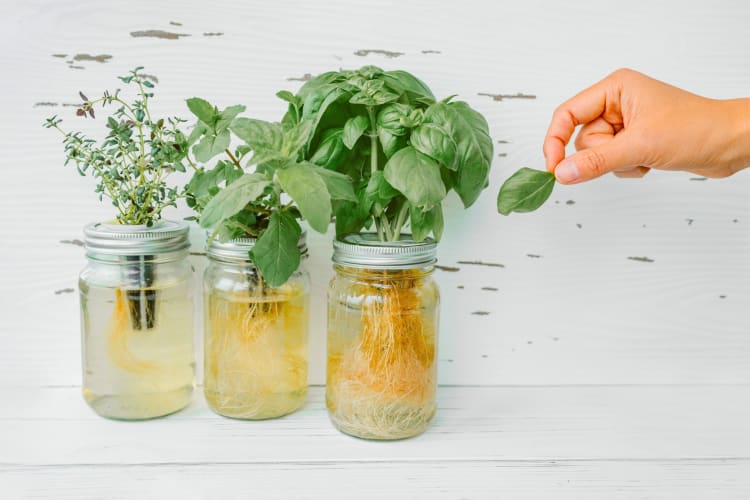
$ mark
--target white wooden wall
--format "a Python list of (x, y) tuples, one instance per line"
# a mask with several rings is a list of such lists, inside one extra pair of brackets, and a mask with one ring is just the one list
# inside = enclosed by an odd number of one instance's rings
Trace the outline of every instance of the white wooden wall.
[[(723, 180), (706, 180), (689, 174), (652, 172), (643, 180), (602, 179), (574, 187), (558, 186), (550, 202), (536, 213), (502, 218), (494, 208), (500, 183), (521, 165), (542, 168), (541, 142), (554, 106), (618, 67), (627, 66), (714, 98), (750, 96), (750, 4), (738, 1), (464, 1), (193, 1), (1, 0), (0, 5), (0, 110), (0, 219), (2, 223), (0, 309), (0, 496), (4, 498), (241, 498), (386, 498), (750, 498), (750, 323), (746, 313), (750, 298), (750, 170)], [(269, 423), (227, 421), (208, 412), (199, 390), (190, 409), (163, 420), (133, 424), (106, 421), (94, 416), (81, 400), (77, 276), (85, 261), (81, 247), (65, 242), (80, 239), (84, 223), (111, 217), (113, 212), (93, 197), (93, 182), (64, 167), (60, 137), (40, 127), (45, 117), (58, 113), (68, 126), (101, 131), (102, 120), (85, 122), (72, 116), (79, 89), (91, 96), (118, 85), (115, 77), (140, 64), (159, 79), (155, 104), (160, 112), (187, 116), (184, 99), (197, 94), (221, 105), (245, 103), (251, 116), (274, 120), (284, 111), (275, 91), (298, 88), (304, 75), (368, 64), (411, 71), (426, 81), (439, 97), (457, 93), (487, 117), (497, 146), (490, 187), (468, 212), (450, 195), (439, 264), (459, 270), (435, 272), (443, 293), (440, 364), (440, 409), (434, 427), (418, 439), (384, 445), (359, 441), (337, 434), (326, 421), (323, 399), (325, 336), (325, 289), (330, 275), (330, 235), (311, 235), (310, 269), (314, 283), (310, 402), (301, 413)], [(194, 251), (201, 252), (201, 237), (194, 232)], [(190, 213), (182, 208), (168, 215), (178, 219)], [(204, 262), (191, 256), (199, 273)], [(460, 262), (497, 263), (503, 267)]]

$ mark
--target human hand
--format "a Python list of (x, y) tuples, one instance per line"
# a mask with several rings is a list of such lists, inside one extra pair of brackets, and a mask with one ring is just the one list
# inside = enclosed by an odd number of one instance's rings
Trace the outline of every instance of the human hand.
[[(750, 165), (750, 99), (716, 100), (698, 96), (631, 70), (621, 69), (562, 104), (554, 112), (543, 146), (547, 170), (554, 173), (558, 181), (564, 184), (572, 184), (593, 179), (609, 172), (621, 177), (641, 177), (652, 169), (683, 170), (707, 177), (726, 177)], [(575, 142), (577, 152), (565, 159), (565, 147), (578, 125), (582, 125)]]

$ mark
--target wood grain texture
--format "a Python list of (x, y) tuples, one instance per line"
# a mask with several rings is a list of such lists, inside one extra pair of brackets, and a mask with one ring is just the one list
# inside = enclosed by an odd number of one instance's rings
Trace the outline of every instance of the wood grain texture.
[[(246, 498), (250, 492), (264, 498), (426, 498), (725, 499), (750, 497), (747, 389), (750, 382), (750, 334), (746, 311), (750, 298), (750, 170), (724, 180), (702, 180), (688, 174), (650, 174), (640, 182), (606, 178), (581, 186), (557, 188), (550, 202), (537, 213), (502, 218), (495, 212), (495, 195), (502, 181), (520, 166), (542, 166), (541, 143), (552, 110), (561, 102), (618, 67), (629, 66), (703, 95), (724, 99), (750, 94), (750, 39), (744, 35), (750, 6), (739, 2), (617, 2), (608, 0), (499, 2), (345, 1), (214, 2), (122, 0), (7, 0), (0, 21), (0, 102), (6, 119), (0, 120), (0, 222), (7, 238), (0, 246), (0, 332), (0, 490), (2, 498)], [(224, 105), (243, 102), (254, 117), (278, 120), (284, 104), (272, 96), (279, 88), (297, 89), (306, 74), (367, 64), (410, 70), (428, 82), (439, 97), (456, 93), (487, 117), (497, 149), (489, 188), (468, 212), (453, 195), (446, 205), (446, 236), (439, 249), (440, 264), (449, 269), (435, 271), (443, 295), (439, 357), (440, 411), (431, 431), (415, 440), (387, 444), (359, 441), (337, 434), (326, 421), (321, 387), (314, 387), (305, 410), (282, 420), (253, 424), (222, 419), (210, 413), (199, 395), (187, 410), (164, 420), (132, 424), (100, 420), (81, 402), (77, 291), (77, 274), (85, 263), (81, 247), (62, 242), (80, 238), (84, 223), (111, 218), (111, 210), (94, 199), (92, 182), (63, 167), (60, 138), (40, 126), (45, 117), (58, 113), (68, 125), (96, 133), (102, 121), (76, 121), (70, 106), (80, 89), (91, 96), (117, 85), (116, 76), (139, 64), (158, 77), (156, 107), (160, 113), (187, 115), (183, 100), (196, 94)], [(310, 234), (312, 284), (311, 384), (324, 383), (325, 291), (330, 275), (331, 235)], [(200, 232), (192, 233), (193, 252), (202, 252)], [(199, 281), (205, 258), (191, 257)], [(168, 214), (177, 219), (189, 214), (183, 207)], [(535, 99), (492, 98), (522, 93)]]

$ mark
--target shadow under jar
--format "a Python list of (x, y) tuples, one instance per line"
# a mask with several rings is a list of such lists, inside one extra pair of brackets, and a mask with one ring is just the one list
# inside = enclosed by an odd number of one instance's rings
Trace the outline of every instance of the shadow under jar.
[(189, 242), (187, 225), (181, 222), (161, 221), (150, 227), (121, 225), (112, 223), (91, 223), (84, 228), (87, 265), (80, 274), (79, 283), (81, 311), (83, 385), (84, 398), (94, 411), (102, 416), (115, 419), (136, 420), (160, 417), (180, 410), (190, 402), (194, 384), (192, 271), (188, 258)]
[[(309, 302), (310, 284), (309, 277), (302, 264), (282, 286), (272, 287), (265, 282), (249, 258), (256, 239), (241, 238), (222, 243), (216, 240), (209, 241), (207, 252), (210, 261), (204, 275), (204, 393), (210, 407), (218, 414), (233, 418), (258, 420), (278, 417), (291, 413), (302, 406), (306, 397), (308, 382), (308, 365), (307, 344), (309, 320)], [(299, 243), (303, 258), (307, 255), (304, 234)]]
[(432, 276), (437, 244), (430, 239), (418, 243), (403, 234), (400, 241), (382, 242), (372, 233), (346, 235), (334, 242), (334, 277), (330, 283), (328, 294), (327, 372), (326, 402), (330, 418), (336, 429), (359, 438), (383, 440), (408, 438), (422, 433), (428, 426), (436, 410), (438, 321), (439, 317), (439, 290)]

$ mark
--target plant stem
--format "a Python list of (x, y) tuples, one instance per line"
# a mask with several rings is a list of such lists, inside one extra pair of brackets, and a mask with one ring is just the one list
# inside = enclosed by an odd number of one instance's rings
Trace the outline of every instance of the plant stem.
[(232, 162), (238, 169), (243, 170), (240, 163), (237, 158), (233, 155), (229, 149), (227, 149), (229, 148), (225, 149), (225, 152), (229, 157)]
[(400, 209), (397, 217), (395, 226), (393, 228), (393, 239), (390, 241), (395, 241), (400, 238), (402, 228), (405, 223), (409, 208), (408, 202), (404, 202)]

